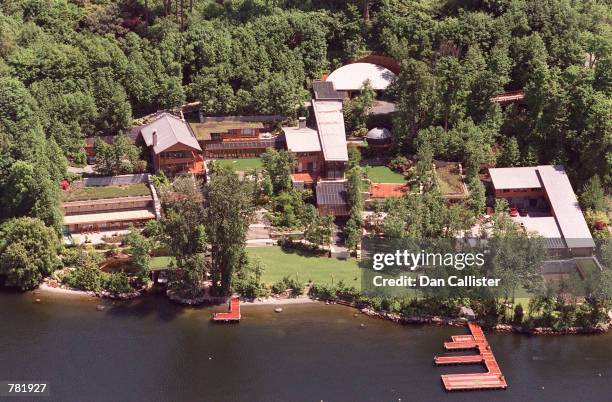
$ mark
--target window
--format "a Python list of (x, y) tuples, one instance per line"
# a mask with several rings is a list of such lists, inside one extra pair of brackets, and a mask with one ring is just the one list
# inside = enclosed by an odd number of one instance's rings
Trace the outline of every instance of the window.
[(168, 152), (162, 153), (162, 158), (169, 159), (174, 159), (187, 158), (188, 156), (187, 152), (183, 151), (170, 151)]

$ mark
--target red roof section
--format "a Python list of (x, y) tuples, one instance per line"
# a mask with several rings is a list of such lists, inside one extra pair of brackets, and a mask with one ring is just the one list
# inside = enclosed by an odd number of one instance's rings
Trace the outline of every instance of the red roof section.
[(314, 176), (307, 172), (303, 172), (305, 173), (296, 173), (292, 174), (292, 177), (293, 181), (298, 182), (312, 183), (316, 182), (317, 178), (318, 178), (316, 175)]
[(370, 193), (372, 198), (400, 198), (404, 196), (409, 190), (408, 186), (404, 184), (386, 183), (372, 183), (370, 186)]

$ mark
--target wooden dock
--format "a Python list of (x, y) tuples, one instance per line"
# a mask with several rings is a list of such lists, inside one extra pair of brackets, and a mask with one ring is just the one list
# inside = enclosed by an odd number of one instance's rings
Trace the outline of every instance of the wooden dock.
[(240, 307), (240, 301), (239, 297), (235, 296), (230, 299), (229, 308), (229, 312), (219, 313), (215, 313), (213, 316), (213, 322), (239, 322), (241, 318)]
[(438, 365), (467, 364), (483, 363), (487, 369), (487, 373), (459, 374), (450, 374), (441, 376), (443, 385), (447, 391), (468, 390), (501, 389), (507, 389), (507, 384), (503, 375), (480, 326), (472, 323), (468, 323), (468, 327), (472, 335), (462, 335), (452, 336), (452, 342), (444, 342), (444, 349), (453, 351), (460, 350), (476, 349), (479, 353), (475, 355), (447, 356), (435, 357), (434, 362)]

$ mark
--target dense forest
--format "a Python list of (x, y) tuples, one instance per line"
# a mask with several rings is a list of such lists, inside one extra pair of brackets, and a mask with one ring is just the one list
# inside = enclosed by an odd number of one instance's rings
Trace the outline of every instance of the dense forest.
[[(401, 73), (388, 94), (399, 106), (392, 126), (397, 151), (406, 154), (427, 153), (441, 159), (462, 161), (472, 176), (484, 165), (513, 166), (540, 163), (564, 163), (577, 189), (594, 182), (607, 191), (612, 181), (612, 115), (612, 53), (611, 6), (607, 0), (218, 0), (5, 0), (0, 3), (0, 221), (15, 216), (31, 215), (58, 229), (61, 224), (56, 183), (64, 177), (67, 162), (83, 162), (82, 140), (86, 136), (125, 133), (134, 118), (188, 101), (200, 101), (206, 114), (280, 114), (293, 118), (302, 113), (313, 80), (350, 60), (372, 52), (390, 55), (401, 63)], [(493, 94), (520, 88), (526, 92), (526, 107), (512, 106), (502, 109), (488, 100)]]

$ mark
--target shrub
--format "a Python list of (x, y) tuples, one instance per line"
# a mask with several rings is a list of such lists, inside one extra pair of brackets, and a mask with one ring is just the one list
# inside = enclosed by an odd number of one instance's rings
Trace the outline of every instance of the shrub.
[(131, 291), (129, 280), (126, 274), (122, 272), (113, 273), (104, 275), (103, 280), (103, 288), (112, 294), (116, 294), (127, 293)]
[(241, 294), (244, 297), (252, 299), (259, 297), (267, 296), (267, 291), (256, 277), (250, 276), (246, 278), (235, 279), (234, 284), (234, 290)]
[(388, 167), (392, 170), (396, 172), (404, 174), (411, 167), (411, 163), (406, 157), (399, 155), (391, 160), (388, 164)]
[(74, 288), (87, 291), (99, 292), (102, 288), (102, 273), (97, 266), (90, 264), (86, 264), (76, 268), (68, 273), (64, 278), (64, 283), (65, 283)]
[(326, 300), (332, 300), (336, 298), (336, 290), (333, 286), (324, 284), (313, 284), (309, 291), (309, 296)]
[(290, 252), (296, 250), (305, 253), (315, 255), (321, 255), (325, 254), (325, 251), (320, 249), (318, 245), (307, 243), (295, 242), (290, 239), (285, 238), (281, 238), (276, 242), (282, 249), (284, 251)]
[(304, 284), (300, 283), (297, 279), (294, 279), (289, 276), (285, 276), (284, 278), (272, 285), (272, 292), (276, 294), (282, 293), (289, 289), (292, 289), (292, 292), (290, 294), (291, 297), (296, 297), (302, 294), (304, 288)]
[(519, 304), (515, 306), (514, 311), (514, 316), (513, 321), (514, 325), (521, 325), (524, 316), (524, 312), (523, 308), (521, 304)]

